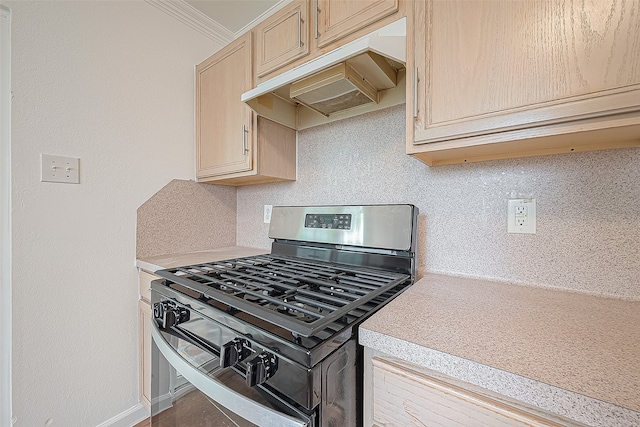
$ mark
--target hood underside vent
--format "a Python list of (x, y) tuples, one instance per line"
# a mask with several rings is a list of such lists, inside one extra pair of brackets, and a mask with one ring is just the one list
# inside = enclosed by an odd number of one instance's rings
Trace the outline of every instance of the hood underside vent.
[(371, 103), (378, 103), (378, 91), (396, 87), (397, 81), (397, 71), (381, 56), (372, 52), (368, 52), (294, 82), (290, 86), (290, 97), (300, 103), (326, 116), (352, 108)]

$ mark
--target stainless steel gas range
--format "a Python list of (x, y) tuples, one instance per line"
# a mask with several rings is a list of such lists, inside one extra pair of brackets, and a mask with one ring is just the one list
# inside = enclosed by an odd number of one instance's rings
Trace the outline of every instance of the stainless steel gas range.
[[(415, 277), (417, 208), (412, 205), (274, 207), (268, 235), (273, 240), (271, 254), (173, 268), (155, 272), (164, 279), (152, 281), (153, 327), (152, 425), (180, 425), (177, 415), (169, 416), (178, 399), (195, 392), (203, 399), (236, 419), (236, 424), (267, 426), (356, 426), (362, 424), (362, 352), (357, 343), (357, 326), (413, 283)], [(200, 416), (191, 410), (187, 413), (198, 418), (183, 425), (217, 425), (207, 419), (206, 409)], [(181, 379), (183, 387), (179, 390), (177, 377)]]

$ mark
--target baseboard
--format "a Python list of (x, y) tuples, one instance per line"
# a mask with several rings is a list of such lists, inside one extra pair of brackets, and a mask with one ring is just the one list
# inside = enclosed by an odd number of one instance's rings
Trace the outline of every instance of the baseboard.
[[(96, 426), (99, 427), (131, 427), (150, 417), (150, 410), (141, 402), (133, 407)], [(161, 412), (171, 407), (173, 401), (171, 393), (166, 393), (165, 395), (155, 398), (152, 403), (155, 413)], [(191, 391), (187, 387), (187, 391)]]
[(155, 415), (157, 414), (171, 407), (172, 407), (172, 402), (175, 400), (173, 395), (171, 393), (167, 393), (163, 395), (153, 399), (151, 404)]
[(149, 409), (141, 403), (140, 403), (129, 409), (98, 425), (97, 427), (131, 427), (140, 422), (150, 417)]

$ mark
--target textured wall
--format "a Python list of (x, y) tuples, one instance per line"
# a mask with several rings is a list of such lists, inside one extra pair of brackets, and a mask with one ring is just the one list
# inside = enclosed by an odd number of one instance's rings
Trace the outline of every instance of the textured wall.
[(235, 245), (236, 233), (236, 187), (196, 183), (192, 181), (182, 180), (173, 180), (137, 209), (136, 250), (136, 258), (141, 258), (159, 255), (198, 251)]
[[(194, 65), (221, 47), (143, 1), (63, 1), (55, 2), (5, 1), (13, 11), (12, 33), (13, 303), (13, 411), (19, 427), (43, 426), (50, 418), (55, 426), (94, 426), (138, 405), (137, 316), (137, 279), (135, 265), (136, 208), (173, 178), (193, 178)], [(80, 157), (80, 185), (40, 183), (40, 153)]]
[[(263, 205), (412, 203), (420, 208), (420, 264), (422, 272), (426, 271), (509, 281), (525, 284), (556, 287), (622, 297), (640, 298), (640, 150), (636, 148), (588, 153), (507, 160), (431, 168), (405, 154), (404, 105), (298, 132), (299, 178), (297, 182), (246, 187), (238, 189), (238, 245), (269, 247), (268, 226), (262, 222)], [(537, 235), (506, 234), (507, 198), (534, 197), (537, 201)]]

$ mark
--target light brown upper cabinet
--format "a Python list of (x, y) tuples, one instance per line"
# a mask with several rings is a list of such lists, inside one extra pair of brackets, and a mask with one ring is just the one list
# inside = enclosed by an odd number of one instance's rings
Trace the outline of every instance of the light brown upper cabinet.
[(407, 152), (432, 165), (624, 147), (640, 145), (640, 0), (560, 1), (436, 1), (413, 1), (413, 18), (407, 32)]
[(260, 77), (309, 54), (309, 25), (308, 14), (309, 10), (307, 1), (302, 0), (293, 2), (257, 26), (254, 31), (256, 35), (256, 74)]
[(197, 176), (199, 180), (234, 173), (250, 171), (252, 167), (252, 149), (251, 142), (253, 135), (252, 110), (240, 102), (240, 95), (254, 85), (251, 69), (251, 32), (247, 34), (233, 42), (196, 67), (196, 140)]
[(315, 33), (314, 37), (317, 41), (317, 47), (323, 47), (369, 25), (374, 22), (398, 11), (399, 5), (399, 0), (369, 0), (365, 1), (345, 0), (313, 0), (315, 8), (312, 12), (314, 16), (314, 25)]
[(241, 94), (253, 87), (252, 50), (252, 33), (248, 32), (200, 64), (196, 66), (196, 174), (198, 181), (234, 185), (240, 185), (283, 180), (296, 180), (296, 154), (295, 131), (267, 120), (259, 120), (251, 109), (240, 100)]
[(256, 36), (256, 50), (254, 55), (256, 80), (258, 84), (310, 61), (406, 16), (405, 6), (413, 3), (402, 0), (295, 0), (253, 29)]

